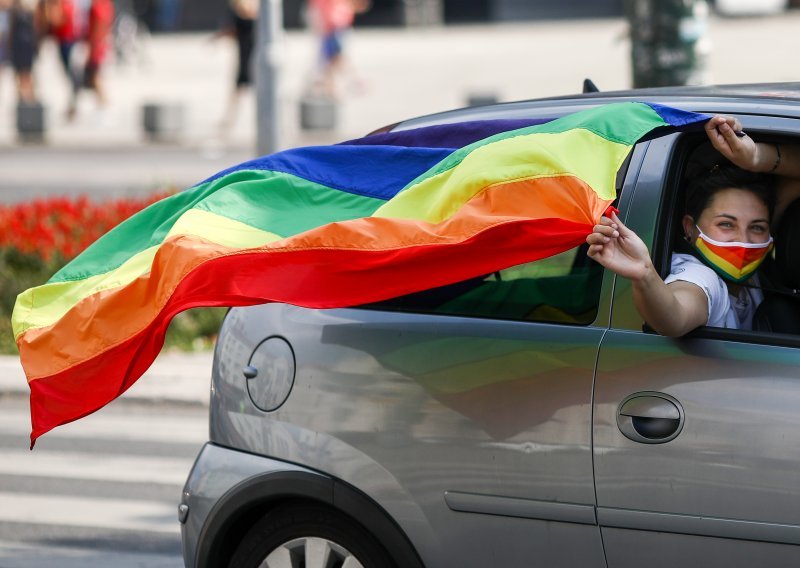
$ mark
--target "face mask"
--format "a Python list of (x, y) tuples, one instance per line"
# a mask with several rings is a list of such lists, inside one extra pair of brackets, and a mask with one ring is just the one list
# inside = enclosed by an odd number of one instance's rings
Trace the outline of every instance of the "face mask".
[(708, 237), (697, 227), (699, 234), (693, 245), (695, 249), (706, 263), (725, 279), (734, 283), (741, 283), (751, 277), (772, 248), (773, 240), (771, 236), (767, 242), (763, 243), (722, 242), (716, 241)]

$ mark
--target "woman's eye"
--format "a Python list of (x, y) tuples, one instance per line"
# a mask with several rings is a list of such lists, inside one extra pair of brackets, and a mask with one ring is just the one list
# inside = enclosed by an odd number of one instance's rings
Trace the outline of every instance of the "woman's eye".
[(719, 227), (728, 229), (733, 227), (733, 224), (730, 222), (725, 221), (727, 222), (722, 222), (718, 225)]
[(758, 233), (766, 233), (768, 230), (765, 226), (757, 225), (752, 227), (751, 226), (751, 230)]

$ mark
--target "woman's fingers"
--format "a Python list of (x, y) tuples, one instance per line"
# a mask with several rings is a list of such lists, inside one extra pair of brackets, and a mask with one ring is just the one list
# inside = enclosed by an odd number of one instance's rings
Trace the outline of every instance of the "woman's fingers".
[(599, 262), (603, 259), (604, 247), (601, 245), (590, 245), (587, 251), (587, 256)]
[(593, 232), (587, 236), (586, 241), (589, 245), (593, 245), (601, 246), (606, 243), (610, 242), (610, 238), (598, 232)]
[(622, 238), (627, 238), (634, 234), (618, 217), (616, 213), (612, 213), (612, 222), (614, 227)]
[(596, 225), (593, 230), (593, 234), (600, 234), (607, 237), (617, 237), (619, 233), (617, 229), (613, 226), (601, 225)]
[(592, 246), (596, 246), (602, 249), (602, 245), (609, 243), (613, 239), (619, 237), (618, 225), (614, 220), (604, 216), (602, 216), (598, 224), (594, 226), (592, 231), (586, 238), (587, 243)]
[(704, 127), (706, 131), (710, 138), (714, 137), (719, 136), (718, 128), (721, 124), (725, 122), (725, 116), (717, 115), (712, 117), (709, 121), (707, 121)]
[(718, 130), (722, 136), (731, 148), (734, 148), (740, 145), (740, 138), (736, 135), (736, 131), (733, 126), (732, 126), (726, 122), (719, 125)]
[(738, 119), (734, 117), (725, 115), (716, 115), (706, 122), (705, 127), (706, 131), (713, 131), (719, 128), (721, 125), (726, 124), (731, 128), (735, 130), (741, 130), (741, 125)]
[(709, 120), (705, 125), (705, 129), (709, 139), (714, 147), (726, 157), (730, 158), (737, 138), (735, 134), (735, 130), (741, 130), (741, 126), (738, 121), (732, 117), (721, 115), (716, 115)]

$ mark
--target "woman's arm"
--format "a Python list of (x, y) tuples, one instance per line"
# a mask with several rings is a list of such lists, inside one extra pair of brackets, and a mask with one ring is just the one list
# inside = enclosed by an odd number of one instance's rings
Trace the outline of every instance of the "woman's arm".
[[(788, 145), (756, 142), (742, 131), (741, 125), (736, 118), (717, 114), (706, 123), (705, 130), (712, 144), (722, 155), (740, 168), (753, 172), (770, 173), (781, 176), (800, 178), (800, 146), (795, 144)], [(736, 132), (744, 135), (739, 137)]]
[(631, 280), (635, 306), (646, 322), (659, 334), (673, 337), (682, 336), (696, 328), (706, 324), (708, 320), (708, 299), (700, 287), (692, 283), (680, 281), (665, 284), (653, 266), (647, 247), (635, 233), (623, 225), (615, 214), (610, 218), (602, 217), (600, 222), (586, 240), (589, 245), (588, 256), (617, 274)]

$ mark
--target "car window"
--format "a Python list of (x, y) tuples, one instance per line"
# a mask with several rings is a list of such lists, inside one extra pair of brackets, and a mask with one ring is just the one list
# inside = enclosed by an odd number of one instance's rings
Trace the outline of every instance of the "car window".
[[(758, 270), (758, 275), (744, 285), (761, 298), (753, 320), (753, 329), (729, 329), (707, 326), (698, 329), (693, 335), (697, 336), (726, 338), (731, 334), (748, 341), (775, 343), (774, 334), (800, 335), (800, 296), (795, 292), (800, 281), (795, 279), (793, 267), (796, 263), (794, 257), (800, 250), (794, 243), (798, 242), (793, 226), (800, 228), (800, 204), (796, 203), (781, 221), (772, 225), (771, 232), (775, 240), (773, 249)], [(678, 167), (670, 173), (666, 186), (672, 188), (662, 196), (662, 218), (659, 223), (660, 242), (654, 245), (654, 262), (661, 267), (660, 274), (665, 277), (669, 274), (672, 253), (694, 254), (691, 248), (680, 238), (683, 233), (681, 221), (684, 212), (686, 198), (685, 189), (691, 179), (708, 171), (725, 160), (711, 146), (703, 135), (684, 135), (675, 152), (673, 163)], [(797, 144), (797, 140), (783, 136), (779, 137), (754, 131), (753, 136), (757, 141), (785, 144)], [(645, 331), (653, 332), (645, 325)]]
[(586, 256), (586, 246), (581, 246), (549, 258), (517, 266), (458, 283), (400, 297), (367, 306), (371, 308), (419, 313), (586, 325), (594, 321), (597, 312), (602, 275), (602, 268)]

